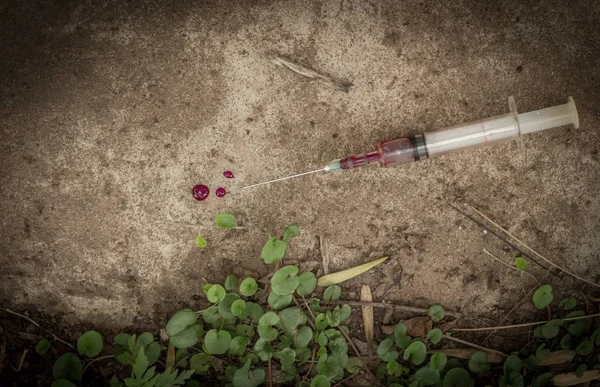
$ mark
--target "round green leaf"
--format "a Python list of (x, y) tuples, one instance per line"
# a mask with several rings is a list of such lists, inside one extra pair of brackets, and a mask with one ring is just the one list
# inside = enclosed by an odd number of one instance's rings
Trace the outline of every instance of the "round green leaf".
[(66, 379), (61, 379), (54, 381), (51, 385), (51, 387), (77, 387), (76, 384), (75, 384), (70, 381)]
[(36, 346), (36, 353), (40, 355), (47, 353), (51, 346), (51, 342), (44, 338), (39, 341)]
[[(438, 383), (440, 379), (440, 375), (438, 370), (427, 367), (423, 367), (416, 371), (414, 375), (414, 380), (419, 382), (423, 385), (428, 386), (432, 386)], [(442, 354), (437, 354), (440, 355)]]
[(166, 332), (169, 337), (174, 336), (179, 333), (185, 329), (189, 326), (196, 324), (198, 318), (195, 312), (190, 309), (185, 309), (179, 311), (175, 313), (167, 323), (165, 328)]
[(243, 296), (248, 297), (250, 297), (254, 295), (258, 289), (258, 285), (255, 279), (251, 278), (247, 278), (242, 281), (242, 282), (240, 286), (240, 292)]
[(545, 348), (546, 346), (546, 344), (542, 344), (537, 348), (536, 353), (536, 355), (535, 355), (537, 359), (541, 360), (547, 357), (550, 353), (551, 352), (550, 349)]
[(202, 374), (206, 372), (210, 369), (213, 360), (213, 356), (203, 353), (199, 353), (194, 355), (190, 358), (189, 365), (191, 370), (193, 370), (197, 374)]
[(88, 357), (94, 357), (98, 355), (102, 350), (103, 346), (103, 342), (101, 334), (96, 331), (92, 330), (86, 332), (80, 336), (77, 342), (77, 348), (79, 353)]
[(549, 386), (551, 383), (553, 377), (552, 373), (547, 372), (537, 376), (534, 381), (532, 385), (532, 387), (542, 387)]
[(347, 304), (343, 304), (340, 309), (341, 321), (345, 321), (346, 320), (350, 317), (351, 313), (351, 307), (348, 305)]
[(237, 289), (238, 285), (238, 281), (237, 277), (233, 274), (229, 274), (231, 275), (228, 275), (225, 281), (224, 286), (226, 291), (232, 291)]
[(453, 368), (446, 373), (443, 383), (443, 387), (474, 387), (475, 383), (473, 379), (469, 373), (465, 369), (461, 368)]
[(238, 336), (234, 338), (233, 338), (230, 344), (229, 352), (234, 355), (236, 355), (240, 356), (244, 354), (246, 350), (247, 345), (250, 343), (250, 339), (248, 337), (242, 336)]
[(576, 353), (582, 356), (586, 356), (590, 354), (592, 352), (593, 348), (593, 343), (587, 340), (582, 342), (574, 349)]
[[(447, 363), (447, 356), (443, 353), (435, 353), (431, 356), (430, 363), (430, 368), (437, 371), (442, 371), (445, 367)], [(437, 379), (436, 382), (437, 384)]]
[(311, 294), (314, 290), (316, 286), (317, 282), (316, 276), (311, 272), (306, 272), (301, 274), (298, 278), (299, 278), (299, 285), (296, 291), (299, 295), (304, 296)]
[[(588, 329), (589, 319), (579, 319), (581, 320), (576, 320), (570, 323), (567, 328), (568, 332), (572, 335), (578, 337), (585, 333)], [(577, 310), (579, 311), (574, 311), (569, 313), (566, 317), (569, 318), (577, 317), (581, 317), (585, 316), (585, 312), (581, 310)]]
[(261, 256), (264, 262), (268, 264), (273, 264), (280, 261), (284, 257), (287, 247), (287, 243), (274, 237), (267, 241), (261, 252)]
[(433, 329), (427, 333), (426, 338), (429, 339), (432, 344), (436, 344), (440, 342), (443, 336), (443, 332), (440, 329), (436, 328), (434, 329)]
[(195, 239), (196, 243), (199, 247), (203, 248), (207, 246), (207, 243), (205, 239), (201, 236), (197, 235)]
[(274, 352), (271, 344), (269, 341), (262, 338), (259, 338), (255, 344), (254, 349), (256, 353), (260, 358), (263, 361), (267, 361), (272, 357)]
[(236, 218), (232, 215), (228, 214), (220, 214), (215, 217), (215, 222), (216, 226), (229, 229), (233, 228), (237, 226), (237, 222)]
[(406, 324), (402, 323), (398, 323), (395, 327), (394, 334), (395, 342), (398, 347), (402, 349), (404, 349), (408, 347), (411, 343), (412, 342), (412, 338), (406, 334), (407, 330)]
[(57, 359), (53, 366), (53, 375), (55, 379), (67, 379), (74, 382), (78, 380), (81, 374), (82, 369), (82, 365), (80, 359), (73, 353), (68, 352), (64, 354)]
[(416, 365), (420, 364), (425, 360), (426, 356), (427, 349), (424, 343), (420, 341), (416, 341), (411, 344), (405, 349), (403, 357), (405, 361), (411, 358), (413, 363)]
[(221, 316), (226, 319), (230, 319), (234, 317), (234, 316), (231, 310), (232, 305), (235, 301), (241, 299), (238, 295), (234, 293), (227, 293), (218, 305), (218, 311)]
[(575, 372), (575, 375), (579, 378), (583, 377), (584, 374), (587, 368), (587, 365), (585, 364), (580, 364), (577, 368)]
[(271, 326), (275, 325), (280, 322), (279, 321), (279, 317), (276, 313), (271, 311), (266, 313), (261, 317), (259, 321), (259, 325), (266, 326)]
[(327, 328), (327, 324), (326, 317), (324, 313), (321, 313), (317, 315), (315, 319), (315, 325), (318, 330), (322, 330), (326, 328)]
[(483, 351), (477, 351), (471, 355), (470, 359), (468, 363), (469, 370), (475, 373), (479, 373), (486, 372), (490, 369), (490, 364), (488, 360), (488, 356), (487, 352)]
[(330, 387), (331, 383), (328, 378), (324, 375), (318, 375), (314, 378), (313, 378), (310, 384), (310, 387)]
[(236, 371), (233, 375), (232, 381), (233, 387), (256, 387), (260, 385), (264, 382), (265, 378), (265, 371), (261, 369), (256, 369), (250, 372), (250, 368), (251, 360), (247, 360), (244, 366)]
[(280, 359), (281, 364), (283, 364), (290, 365), (294, 363), (296, 358), (296, 353), (293, 349), (289, 348), (286, 348), (274, 354), (276, 358)]
[(271, 280), (272, 291), (279, 295), (288, 295), (293, 293), (299, 284), (299, 278), (297, 275), (298, 271), (298, 267), (294, 266), (285, 266), (278, 270), (273, 276)]
[(382, 341), (379, 345), (376, 351), (379, 356), (383, 361), (387, 362), (395, 360), (398, 356), (398, 352), (392, 349), (394, 343), (392, 339), (388, 338)]
[(278, 333), (277, 329), (271, 328), (270, 326), (266, 325), (260, 325), (259, 324), (258, 329), (259, 336), (263, 339), (270, 341), (272, 341), (276, 339), (278, 335)]
[(262, 308), (257, 304), (253, 302), (246, 302), (246, 307), (243, 315), (245, 319), (248, 316), (253, 317), (251, 318), (255, 321), (259, 321), (262, 316), (263, 316), (264, 312)]
[(320, 356), (317, 363), (317, 369), (319, 374), (327, 376), (331, 378), (336, 376), (340, 370), (344, 371), (343, 370), (340, 365), (338, 358), (326, 354)]
[(533, 301), (536, 308), (540, 309), (544, 309), (550, 304), (553, 299), (552, 289), (551, 285), (546, 284), (537, 289), (533, 296)]
[(521, 257), (517, 257), (515, 260), (515, 266), (516, 266), (518, 270), (523, 271), (527, 266), (528, 265), (525, 259)]
[(299, 349), (306, 348), (309, 344), (310, 342), (313, 338), (313, 332), (311, 328), (307, 326), (303, 326), (303, 327), (299, 329), (297, 333), (294, 337), (294, 344), (297, 349)]
[(559, 319), (555, 319), (548, 322), (541, 327), (541, 331), (542, 337), (549, 339), (552, 338), (556, 337), (558, 335), (560, 328), (560, 324), (561, 326), (564, 322), (565, 321)]
[(240, 317), (243, 313), (245, 309), (247, 303), (243, 300), (239, 299), (233, 302), (231, 306), (231, 311), (234, 316)]
[(440, 305), (433, 305), (429, 308), (428, 313), (429, 315), (432, 320), (432, 321), (436, 323), (441, 321), (445, 316), (445, 312), (444, 308)]
[[(152, 342), (146, 346), (145, 351), (148, 361), (149, 365), (151, 365), (156, 362), (159, 358), (160, 356), (161, 348), (159, 343), (155, 341)], [(201, 325), (200, 328), (202, 328)]]
[(560, 345), (561, 349), (571, 349), (572, 347), (572, 336), (569, 334), (567, 334), (563, 336), (560, 342)]
[(221, 330), (212, 329), (206, 333), (205, 340), (205, 344), (208, 354), (220, 355), (225, 353), (229, 349), (231, 341), (231, 336), (229, 332)]
[(288, 225), (284, 231), (283, 239), (285, 243), (289, 243), (289, 240), (299, 235), (300, 231), (298, 226), (294, 224), (290, 224), (292, 225)]
[(114, 341), (117, 344), (122, 346), (126, 348), (128, 348), (128, 344), (131, 337), (129, 334), (122, 333), (115, 336)]
[(561, 307), (565, 310), (570, 310), (576, 307), (577, 304), (577, 300), (573, 297), (568, 297), (559, 302), (559, 307)]
[(328, 301), (334, 301), (339, 299), (340, 298), (342, 289), (339, 285), (332, 285), (328, 287), (327, 287), (323, 295), (323, 298)]
[(201, 338), (203, 333), (203, 326), (199, 324), (195, 324), (188, 327), (176, 335), (174, 336), (170, 336), (170, 342), (175, 348), (179, 348), (183, 349), (192, 347), (199, 342)]
[(208, 290), (206, 294), (209, 302), (214, 303), (221, 301), (222, 301), (226, 294), (224, 287), (218, 284), (216, 284), (211, 286)]
[(518, 356), (514, 355), (511, 355), (505, 360), (504, 365), (504, 374), (506, 375), (510, 375), (512, 371), (513, 372), (520, 372), (522, 365), (522, 363)]
[(205, 322), (209, 324), (214, 324), (218, 322), (222, 317), (218, 314), (218, 307), (216, 306), (209, 306), (204, 312), (202, 316)]
[(286, 307), (291, 303), (293, 299), (293, 295), (291, 294), (281, 296), (272, 291), (269, 294), (267, 301), (273, 310), (280, 310)]

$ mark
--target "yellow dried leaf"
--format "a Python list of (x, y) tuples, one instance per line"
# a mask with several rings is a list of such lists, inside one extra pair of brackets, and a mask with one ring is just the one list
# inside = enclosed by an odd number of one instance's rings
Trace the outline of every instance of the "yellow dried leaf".
[(330, 274), (323, 276), (318, 279), (317, 285), (322, 287), (337, 284), (357, 276), (371, 269), (376, 266), (385, 261), (389, 257), (383, 257), (378, 259), (371, 262), (367, 263), (348, 269), (338, 272)]

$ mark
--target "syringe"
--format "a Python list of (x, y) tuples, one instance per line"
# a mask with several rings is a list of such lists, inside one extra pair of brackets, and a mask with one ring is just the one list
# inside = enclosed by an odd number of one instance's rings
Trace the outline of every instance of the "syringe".
[(359, 155), (353, 155), (330, 162), (324, 168), (299, 174), (252, 185), (244, 188), (250, 188), (269, 183), (323, 171), (330, 172), (357, 168), (372, 163), (378, 162), (382, 167), (387, 167), (435, 157), (465, 149), (473, 148), (514, 139), (522, 146), (521, 136), (526, 134), (560, 126), (572, 124), (575, 128), (579, 127), (578, 115), (573, 98), (569, 96), (567, 104), (555, 106), (518, 115), (515, 99), (511, 95), (508, 99), (510, 113), (452, 126), (435, 131), (378, 143), (375, 151)]

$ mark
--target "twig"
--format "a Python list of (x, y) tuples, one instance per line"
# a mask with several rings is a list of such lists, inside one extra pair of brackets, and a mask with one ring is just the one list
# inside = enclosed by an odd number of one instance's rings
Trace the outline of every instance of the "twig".
[(306, 379), (310, 374), (312, 371), (315, 360), (314, 361), (316, 351), (316, 347), (313, 347), (311, 360), (309, 369), (308, 369), (307, 373), (303, 376), (302, 381), (300, 384), (300, 385), (304, 385), (303, 384)]
[[(335, 301), (329, 301), (329, 303), (336, 304), (347, 304), (351, 306), (358, 306), (362, 307), (364, 306), (368, 306), (380, 308), (391, 308), (407, 312), (424, 314), (428, 315), (428, 309), (414, 307), (382, 302), (353, 301), (347, 300), (339, 300)], [(446, 310), (445, 315), (451, 317), (460, 317), (460, 314), (452, 312)]]
[[(496, 237), (516, 251), (522, 256), (530, 260), (548, 271), (548, 268), (524, 252), (515, 245), (506, 239), (501, 236), (493, 230), (489, 228), (484, 224), (470, 215), (459, 209), (459, 208), (448, 202), (447, 203), (450, 207), (476, 224), (483, 229)], [(560, 276), (553, 272), (550, 273), (560, 278)]]
[(337, 91), (348, 92), (352, 84), (349, 82), (333, 77), (321, 74), (308, 67), (292, 61), (286, 58), (279, 56), (275, 56), (270, 59), (272, 63), (283, 68), (287, 68), (291, 71), (308, 78), (316, 81), (326, 87)]
[(23, 354), (20, 360), (17, 368), (14, 368), (11, 363), (11, 368), (17, 372), (21, 372), (20, 371), (24, 362), (25, 356), (27, 355), (28, 351), (28, 349), (25, 349), (23, 352)]
[(369, 375), (373, 376), (362, 356), (360, 352), (356, 346), (354, 342), (344, 330), (339, 326), (338, 325), (338, 329), (343, 335), (349, 343), (353, 349), (357, 356), (362, 362), (365, 366), (365, 370)]
[[(316, 327), (313, 321), (315, 319), (313, 315), (313, 320), (308, 319), (307, 321), (309, 325), (310, 325), (313, 330), (316, 330)], [(298, 308), (302, 309), (302, 307), (299, 303), (295, 297), (293, 297), (293, 301), (294, 301)], [(308, 308), (308, 305), (306, 305), (309, 310), (310, 311), (310, 308)], [(312, 312), (310, 312), (311, 316), (312, 316)]]
[(350, 380), (355, 377), (359, 375), (359, 373), (355, 373), (344, 379), (332, 386), (335, 387), (343, 386), (346, 381)]
[(268, 386), (271, 387), (273, 386), (272, 375), (272, 369), (271, 360), (269, 357), (268, 364)]
[[(452, 328), (451, 331), (462, 332), (468, 332), (485, 331), (492, 330), (509, 329), (534, 326), (544, 324), (550, 321), (540, 321), (536, 322), (520, 324), (501, 326), (488, 327), (474, 328)], [(570, 321), (591, 318), (600, 316), (600, 313), (584, 316), (567, 318), (559, 319), (565, 321)]]
[(114, 355), (106, 355), (108, 356), (103, 356), (92, 360), (84, 367), (82, 372), (81, 375), (81, 379), (83, 379), (83, 376), (88, 367), (92, 365), (92, 363), (93, 363), (97, 361), (106, 359), (110, 358), (114, 358)]
[(26, 316), (13, 311), (7, 308), (5, 308), (6, 311), (14, 315), (22, 318), (28, 321), (49, 334), (53, 336), (54, 340), (61, 342), (69, 347), (73, 349), (75, 349), (75, 347), (67, 342), (63, 340), (48, 330), (42, 327), (36, 322), (30, 318)]
[[(521, 305), (524, 301), (528, 299), (530, 294), (536, 289), (537, 289), (537, 286), (536, 286), (528, 292), (525, 296), (525, 297), (521, 298), (515, 305), (504, 317), (499, 323), (503, 323), (514, 310)], [(486, 344), (487, 340), (496, 332), (495, 328), (493, 331), (488, 334), (481, 344), (482, 345)]]
[(304, 296), (301, 296), (303, 300), (304, 304), (306, 307), (308, 311), (313, 319), (314, 320), (316, 321), (316, 317), (315, 317), (306, 300)]
[(549, 264), (554, 267), (562, 271), (576, 279), (596, 287), (600, 287), (600, 285), (585, 279), (562, 267), (556, 264), (542, 255), (522, 241), (510, 233), (505, 229), (478, 210), (470, 205), (466, 204), (468, 206), (479, 215), (497, 227), (505, 233), (530, 251), (535, 255)]
[(500, 351), (499, 351), (481, 346), (478, 345), (455, 337), (444, 335), (443, 338), (460, 343), (466, 345), (488, 352), (496, 353), (497, 354), (504, 357), (508, 357), (508, 355)]
[(497, 261), (505, 266), (509, 267), (511, 269), (515, 270), (520, 273), (524, 273), (530, 276), (531, 277), (539, 284), (540, 282), (537, 278), (530, 273), (523, 271), (516, 267), (508, 264), (495, 256), (486, 249), (484, 247), (483, 252), (486, 254), (494, 260)]

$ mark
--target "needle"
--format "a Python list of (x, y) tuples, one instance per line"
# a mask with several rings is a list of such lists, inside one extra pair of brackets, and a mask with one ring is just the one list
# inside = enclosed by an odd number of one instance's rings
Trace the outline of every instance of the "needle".
[(314, 173), (324, 171), (326, 171), (325, 167), (320, 169), (308, 172), (298, 174), (290, 176), (263, 182), (248, 186), (244, 187), (243, 189), (253, 188), (254, 187), (274, 182), (280, 181), (297, 177)]

